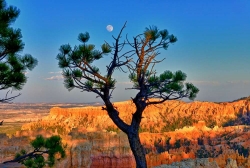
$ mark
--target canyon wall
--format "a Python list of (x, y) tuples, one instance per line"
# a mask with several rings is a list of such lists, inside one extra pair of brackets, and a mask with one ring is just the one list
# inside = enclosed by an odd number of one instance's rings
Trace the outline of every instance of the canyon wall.
[[(229, 119), (236, 118), (236, 115), (240, 113), (243, 114), (250, 112), (250, 105), (249, 101), (245, 100), (229, 103), (195, 102), (187, 103), (180, 101), (167, 101), (161, 104), (148, 106), (145, 110), (143, 114), (143, 118), (141, 124), (142, 132), (164, 132), (164, 126), (168, 126), (169, 122), (166, 121), (172, 121), (178, 118), (186, 118), (187, 121), (197, 122), (201, 120), (205, 121), (207, 125), (212, 121), (216, 122), (212, 125), (210, 124), (212, 127), (217, 125), (220, 126)], [(113, 127), (115, 126), (109, 117), (106, 111), (102, 109), (102, 106), (92, 106), (94, 107), (72, 108), (63, 108), (55, 107), (50, 110), (50, 114), (38, 122), (35, 122), (23, 125), (22, 130), (30, 130), (35, 129), (40, 127), (44, 128), (47, 127), (47, 128), (55, 126), (58, 128), (62, 127), (66, 132), (70, 132), (74, 128), (83, 127), (88, 130), (105, 129), (108, 127)], [(119, 115), (126, 123), (130, 124), (131, 120), (131, 117), (135, 110), (135, 107), (132, 101), (127, 101), (123, 102), (118, 102), (113, 104), (117, 109), (119, 111)], [(193, 124), (189, 125), (192, 126)]]
[[(204, 137), (204, 147), (208, 151), (218, 153), (221, 149), (221, 153), (217, 157), (209, 158), (209, 162), (208, 165), (214, 165), (213, 161), (220, 167), (226, 167), (228, 158), (236, 161), (237, 165), (244, 167), (250, 167), (250, 157), (245, 157), (236, 150), (229, 149), (229, 145), (228, 142), (242, 144), (245, 148), (249, 148), (250, 138), (249, 126), (241, 126), (221, 128), (217, 127), (213, 128), (213, 129), (206, 127), (204, 122), (200, 122), (191, 127), (186, 127), (173, 132), (159, 133), (141, 133), (140, 136), (142, 143), (146, 149), (150, 149), (150, 152), (146, 156), (148, 168), (152, 168), (156, 166), (166, 164), (171, 165), (175, 165), (179, 162), (184, 161), (186, 165), (185, 159), (193, 159), (192, 164), (195, 164), (196, 155), (197, 151), (203, 146), (198, 144), (197, 138)], [(76, 168), (80, 167), (93, 168), (97, 168), (101, 167), (106, 168), (117, 168), (121, 167), (126, 168), (135, 168), (135, 162), (126, 137), (124, 133), (106, 132), (85, 132), (80, 129), (74, 129), (67, 135), (62, 136), (64, 144), (67, 144), (66, 153), (67, 151), (67, 157), (59, 161), (56, 165), (57, 168), (63, 167)], [(1, 144), (1, 149), (5, 148), (5, 152), (1, 151), (2, 161), (8, 160), (12, 158), (14, 154), (24, 148), (28, 151), (32, 149), (29, 144), (30, 140), (41, 134), (46, 137), (49, 137), (55, 133), (46, 130), (30, 131), (19, 131), (13, 138), (5, 137)], [(167, 150), (158, 153), (159, 147), (163, 148), (166, 143), (166, 140), (171, 137), (169, 143), (172, 147)], [(181, 144), (178, 148), (175, 143), (180, 140)], [(184, 144), (185, 139), (186, 140), (190, 141), (190, 144)], [(210, 137), (210, 142), (206, 137)], [(189, 147), (189, 151), (185, 150)]]
[[(196, 102), (187, 103), (180, 101), (167, 101), (158, 105), (152, 105), (146, 108), (142, 120), (140, 132), (140, 139), (147, 153), (146, 157), (149, 168), (164, 164), (171, 164), (188, 159), (194, 159), (197, 157), (209, 156), (209, 160), (212, 165), (214, 161), (220, 167), (226, 167), (228, 159), (234, 159), (239, 166), (248, 167), (250, 162), (249, 155), (243, 156), (242, 150), (249, 149), (250, 145), (250, 127), (246, 125), (233, 126), (229, 127), (220, 127), (230, 119), (234, 119), (243, 115), (249, 115), (250, 109), (250, 103), (246, 100), (240, 100), (240, 101), (228, 103)], [(108, 116), (106, 111), (100, 106), (90, 106), (81, 108), (62, 108), (56, 107), (51, 109), (49, 115), (36, 122), (32, 122), (22, 126), (22, 130), (15, 135), (16, 139), (23, 137), (29, 138), (21, 145), (29, 150), (28, 140), (35, 138), (35, 135), (41, 134), (48, 137), (52, 135), (61, 135), (64, 143), (67, 143), (67, 157), (56, 164), (56, 167), (87, 167), (96, 168), (100, 167), (113, 168), (123, 167), (124, 168), (131, 168), (135, 167), (135, 162), (125, 134), (119, 131)], [(135, 107), (131, 101), (113, 103), (119, 112), (119, 116), (127, 123), (130, 123)], [(5, 152), (2, 156), (2, 160), (11, 157), (16, 150), (13, 150), (8, 156)], [(20, 149), (20, 146), (14, 145), (16, 149)]]

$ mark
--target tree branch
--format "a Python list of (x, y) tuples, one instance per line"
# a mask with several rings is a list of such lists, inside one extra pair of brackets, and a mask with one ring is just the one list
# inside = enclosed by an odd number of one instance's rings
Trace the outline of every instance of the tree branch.
[(117, 61), (119, 49), (118, 47), (119, 45), (119, 40), (121, 37), (122, 32), (126, 26), (126, 22), (127, 23), (126, 21), (124, 25), (120, 31), (120, 32), (117, 38), (114, 39), (116, 40), (115, 47), (115, 51), (111, 66), (108, 68), (108, 70), (107, 77), (111, 77), (113, 72), (117, 65)]
[(26, 154), (12, 160), (3, 162), (3, 164), (9, 163), (12, 162), (19, 162), (19, 163), (23, 160), (29, 157), (33, 158), (37, 156), (38, 155), (43, 155), (44, 153), (48, 153), (48, 150), (44, 151), (34, 150), (33, 152)]
[(17, 97), (21, 95), (21, 93), (20, 93), (17, 95), (10, 97), (8, 97), (8, 94), (10, 90), (8, 91), (7, 92), (5, 96), (5, 98), (1, 99), (0, 98), (0, 103), (9, 103)]
[(105, 103), (106, 109), (105, 109), (108, 113), (109, 116), (112, 120), (123, 132), (128, 133), (128, 132), (129, 125), (124, 122), (119, 116), (119, 112), (115, 109), (113, 105), (109, 100), (110, 99), (103, 99), (103, 100)]

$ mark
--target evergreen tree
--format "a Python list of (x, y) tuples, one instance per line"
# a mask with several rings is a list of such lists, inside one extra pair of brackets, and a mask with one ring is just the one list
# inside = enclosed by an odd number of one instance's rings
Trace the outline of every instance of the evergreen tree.
[[(38, 135), (35, 140), (32, 141), (31, 144), (34, 149), (32, 152), (28, 153), (24, 150), (22, 150), (18, 153), (16, 154), (15, 159), (9, 161), (3, 162), (5, 164), (11, 162), (18, 162), (24, 165), (28, 168), (42, 168), (46, 166), (52, 167), (55, 163), (55, 161), (65, 157), (65, 148), (62, 144), (61, 139), (59, 136), (52, 136), (48, 138), (47, 139), (40, 135)], [(48, 155), (45, 158), (44, 155)]]
[[(68, 44), (60, 46), (60, 52), (57, 56), (59, 67), (63, 69), (64, 82), (66, 89), (71, 90), (76, 87), (82, 91), (92, 92), (98, 95), (104, 102), (106, 107), (103, 109), (107, 111), (109, 116), (116, 125), (120, 129), (127, 135), (130, 145), (132, 151), (136, 160), (137, 168), (146, 168), (145, 152), (139, 138), (139, 129), (143, 112), (147, 106), (162, 103), (165, 101), (179, 99), (186, 97), (190, 99), (194, 99), (199, 90), (192, 83), (184, 83), (187, 75), (181, 71), (174, 72), (166, 71), (158, 75), (154, 69), (155, 64), (161, 63), (161, 60), (156, 60), (160, 49), (167, 49), (169, 45), (174, 43), (178, 40), (174, 35), (170, 35), (167, 30), (159, 30), (155, 25), (145, 29), (144, 33), (135, 36), (130, 42), (127, 37), (124, 41), (120, 42), (122, 33), (127, 23), (125, 23), (114, 42), (113, 47), (106, 43), (101, 46), (101, 51), (95, 49), (94, 44), (87, 44), (90, 37), (88, 32), (79, 34), (78, 39), (81, 43), (81, 44), (73, 48)], [(128, 68), (129, 75), (129, 79), (133, 82), (134, 86), (130, 88), (138, 91), (136, 95), (132, 100), (136, 107), (136, 111), (132, 115), (132, 119), (129, 125), (120, 118), (118, 110), (116, 109), (111, 101), (112, 93), (115, 88), (116, 80), (113, 76), (115, 70), (119, 70), (124, 73), (124, 68)], [(113, 55), (110, 64), (106, 66), (107, 70), (106, 74), (102, 75), (98, 68), (93, 64), (96, 60), (100, 60), (103, 56), (109, 54)], [(129, 50), (125, 51), (124, 52), (125, 48)]]
[(24, 47), (24, 44), (21, 39), (22, 37), (21, 30), (12, 28), (11, 24), (15, 22), (16, 18), (19, 16), (20, 10), (15, 7), (11, 6), (6, 7), (8, 6), (4, 0), (0, 0), (0, 91), (3, 91), (5, 95), (4, 97), (0, 96), (0, 102), (7, 102), (11, 101), (15, 98), (21, 94), (19, 94), (14, 96), (8, 97), (9, 91), (5, 91), (9, 89), (21, 90), (23, 86), (27, 80), (25, 73), (27, 70), (31, 70), (37, 65), (38, 61), (29, 54), (26, 54), (22, 56), (20, 54)]

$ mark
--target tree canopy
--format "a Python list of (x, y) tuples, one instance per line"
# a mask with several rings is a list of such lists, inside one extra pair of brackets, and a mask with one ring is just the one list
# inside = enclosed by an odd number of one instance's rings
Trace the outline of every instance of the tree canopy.
[[(11, 89), (17, 90), (21, 90), (23, 86), (26, 82), (27, 78), (25, 74), (27, 70), (31, 70), (37, 65), (38, 61), (29, 54), (21, 55), (20, 54), (24, 48), (24, 44), (22, 40), (22, 35), (20, 29), (15, 29), (11, 26), (19, 15), (21, 11), (15, 7), (11, 6), (7, 6), (6, 2), (4, 0), (0, 0), (0, 91), (6, 90)], [(21, 94), (14, 96), (8, 97), (8, 95), (10, 90), (8, 90), (4, 98), (0, 98), (0, 102), (7, 102), (12, 101), (16, 97)]]
[[(116, 38), (114, 36), (114, 42), (112, 46), (106, 42), (101, 46), (101, 50), (97, 50), (93, 44), (87, 44), (90, 37), (88, 32), (79, 34), (78, 39), (81, 43), (73, 48), (68, 44), (62, 45), (57, 56), (59, 67), (63, 69), (64, 82), (66, 89), (71, 90), (76, 87), (82, 91), (92, 92), (98, 95), (104, 101), (105, 105), (104, 109), (112, 120), (121, 130), (127, 134), (131, 149), (135, 157), (136, 163), (138, 168), (145, 168), (146, 166), (145, 152), (139, 138), (139, 129), (142, 118), (143, 111), (148, 105), (161, 103), (168, 100), (180, 99), (186, 97), (192, 100), (194, 99), (199, 91), (199, 89), (190, 83), (185, 83), (186, 78), (186, 74), (179, 70), (175, 72), (172, 72), (167, 70), (158, 75), (154, 68), (156, 64), (160, 63), (164, 60), (158, 60), (157, 57), (160, 53), (160, 49), (168, 49), (169, 45), (174, 43), (178, 40), (174, 35), (170, 34), (166, 29), (160, 30), (155, 26), (150, 26), (141, 34), (137, 35), (130, 41), (127, 36), (123, 41), (121, 36), (126, 26), (126, 22)], [(120, 70), (121, 72), (125, 72), (126, 67), (130, 81), (134, 84), (131, 89), (137, 90), (136, 96), (132, 98), (132, 100), (136, 107), (136, 111), (132, 114), (132, 119), (130, 124), (125, 123), (119, 116), (119, 112), (113, 105), (111, 101), (112, 94), (116, 84), (116, 79), (112, 76), (116, 70)], [(95, 61), (101, 59), (106, 55), (111, 55), (111, 61), (106, 67), (106, 73), (100, 72), (99, 68), (94, 65)]]
[[(156, 72), (153, 68), (156, 63), (162, 62), (155, 60), (156, 56), (160, 54), (157, 50), (161, 48), (166, 50), (170, 44), (175, 43), (178, 39), (173, 35), (169, 35), (168, 30), (163, 30), (159, 31), (157, 27), (151, 26), (145, 30), (144, 33), (134, 37), (133, 42), (126, 41), (122, 44), (118, 44), (119, 40), (121, 37), (121, 32), (119, 35), (114, 46), (112, 47), (107, 43), (105, 43), (101, 46), (101, 50), (95, 49), (95, 45), (87, 43), (90, 38), (89, 32), (79, 34), (78, 39), (81, 43), (77, 46), (72, 47), (68, 44), (63, 45), (59, 48), (60, 52), (57, 56), (59, 67), (63, 69), (64, 82), (65, 86), (69, 91), (75, 88), (90, 92), (94, 92), (103, 98), (104, 94), (103, 92), (105, 87), (113, 89), (117, 81), (112, 76), (115, 69), (120, 69), (125, 65), (129, 71), (129, 78), (134, 85), (133, 89), (139, 90), (143, 88), (145, 92), (143, 97), (147, 100), (151, 98), (161, 98), (163, 101), (171, 99), (178, 99), (183, 97), (187, 97), (190, 99), (194, 99), (199, 90), (190, 83), (182, 84), (186, 79), (186, 74), (181, 71), (172, 72), (167, 70), (157, 76)], [(107, 75), (102, 75), (98, 68), (92, 63), (110, 53), (114, 56), (111, 62), (107, 67)], [(125, 45), (130, 45), (133, 49), (120, 55), (117, 55)], [(136, 59), (131, 57), (137, 56)], [(121, 60), (123, 58), (126, 60)]]

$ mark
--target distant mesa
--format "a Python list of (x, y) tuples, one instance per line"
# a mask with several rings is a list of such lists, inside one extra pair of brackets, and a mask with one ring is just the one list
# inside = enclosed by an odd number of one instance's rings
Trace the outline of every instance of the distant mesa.
[(250, 96), (246, 97), (242, 97), (238, 99), (232, 101), (232, 102), (236, 102), (242, 100), (250, 100)]

